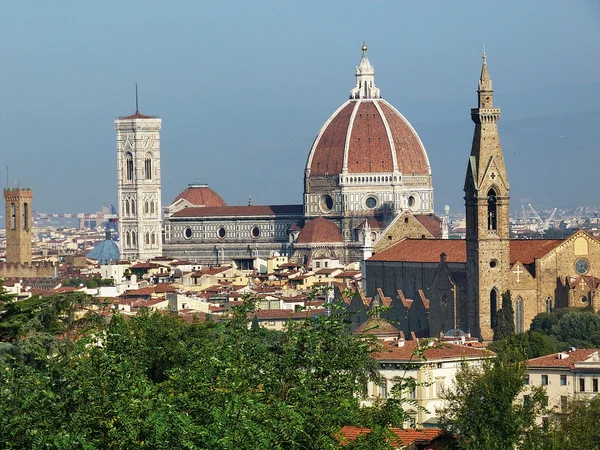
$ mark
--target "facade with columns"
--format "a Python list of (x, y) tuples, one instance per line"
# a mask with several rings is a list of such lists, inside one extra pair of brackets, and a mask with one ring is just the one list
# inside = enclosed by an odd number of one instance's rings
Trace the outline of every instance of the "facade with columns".
[[(502, 305), (502, 294), (510, 290), (515, 314), (515, 327), (517, 332), (526, 331), (535, 315), (561, 307), (589, 307), (600, 312), (600, 297), (596, 294), (600, 284), (600, 242), (582, 230), (564, 240), (511, 240), (509, 225), (510, 186), (497, 127), (500, 117), (500, 109), (494, 106), (494, 94), (485, 54), (478, 86), (478, 106), (471, 110), (471, 118), (476, 125), (467, 166), (464, 188), (467, 225), (466, 240), (422, 239), (404, 238), (389, 246), (375, 245), (376, 254), (366, 261), (367, 296), (376, 296), (378, 288), (395, 303), (390, 310), (400, 311), (398, 319), (410, 318), (406, 323), (423, 323), (422, 330), (403, 330), (407, 332), (427, 330), (432, 337), (455, 327), (470, 332), (484, 340), (491, 340), (498, 310)], [(417, 304), (425, 306), (417, 311), (413, 306)]]
[(117, 163), (119, 230), (121, 259), (127, 260), (140, 259), (149, 259), (162, 255), (161, 181), (160, 160), (160, 140), (161, 118), (145, 115), (137, 111), (132, 115), (118, 118), (115, 122), (117, 145)]
[(433, 191), (430, 165), (426, 151), (417, 133), (397, 109), (381, 98), (380, 90), (375, 86), (375, 71), (367, 56), (367, 47), (363, 44), (361, 60), (355, 71), (355, 86), (350, 92), (349, 100), (342, 104), (324, 124), (310, 149), (304, 173), (304, 203), (295, 205), (258, 205), (230, 206), (205, 184), (189, 185), (165, 210), (165, 255), (212, 264), (236, 260), (245, 266), (253, 257), (266, 258), (276, 253), (289, 255), (296, 262), (309, 264), (312, 258), (331, 257), (345, 263), (359, 261), (365, 254), (363, 250), (365, 228), (369, 229), (369, 238), (375, 240), (393, 219), (406, 209), (416, 214), (433, 214)]

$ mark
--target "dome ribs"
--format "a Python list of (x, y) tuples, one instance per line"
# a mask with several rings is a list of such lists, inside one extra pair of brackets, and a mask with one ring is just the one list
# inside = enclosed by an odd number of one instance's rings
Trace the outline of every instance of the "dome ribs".
[(348, 158), (348, 173), (362, 173), (393, 172), (393, 163), (390, 145), (384, 123), (373, 101), (362, 101), (355, 117), (351, 134)]
[(319, 140), (312, 159), (311, 170), (311, 176), (320, 176), (331, 175), (336, 176), (342, 172), (346, 135), (350, 120), (355, 103), (350, 101), (331, 121), (323, 132)]
[(387, 120), (392, 133), (397, 157), (398, 169), (404, 174), (409, 174), (413, 173), (421, 175), (430, 174), (430, 169), (428, 160), (423, 146), (415, 131), (405, 119), (392, 107), (387, 102), (381, 101), (379, 104)]

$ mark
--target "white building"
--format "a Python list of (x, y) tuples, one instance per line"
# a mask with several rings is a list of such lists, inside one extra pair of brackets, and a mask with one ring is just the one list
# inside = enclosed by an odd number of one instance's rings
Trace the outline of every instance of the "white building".
[(525, 383), (530, 386), (542, 386), (546, 388), (549, 410), (558, 414), (566, 410), (568, 403), (571, 399), (591, 399), (597, 397), (600, 391), (600, 364), (599, 349), (573, 349), (571, 350), (528, 360), (528, 368)]

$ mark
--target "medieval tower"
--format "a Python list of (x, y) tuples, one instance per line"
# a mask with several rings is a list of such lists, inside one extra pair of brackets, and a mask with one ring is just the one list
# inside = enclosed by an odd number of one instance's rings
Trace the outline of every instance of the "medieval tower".
[(146, 260), (162, 255), (161, 210), (160, 136), (161, 118), (143, 115), (137, 109), (134, 115), (118, 118), (115, 122), (117, 141), (119, 221), (120, 257), (125, 260), (140, 259)]
[(31, 264), (32, 260), (31, 233), (31, 206), (33, 198), (33, 191), (29, 188), (8, 188), (4, 190), (4, 196), (6, 208), (6, 262), (18, 264)]
[(467, 300), (469, 315), (469, 323), (472, 330), (485, 340), (492, 339), (497, 310), (500, 306), (501, 294), (507, 290), (508, 276), (510, 272), (509, 185), (497, 127), (500, 116), (500, 109), (493, 106), (493, 90), (484, 52), (481, 74), (478, 87), (478, 107), (471, 110), (471, 117), (475, 125), (474, 137), (464, 185), (466, 213), (467, 281)]

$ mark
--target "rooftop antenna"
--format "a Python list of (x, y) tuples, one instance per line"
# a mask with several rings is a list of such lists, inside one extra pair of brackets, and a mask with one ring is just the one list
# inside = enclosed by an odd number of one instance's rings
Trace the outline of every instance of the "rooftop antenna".
[(138, 87), (137, 83), (135, 83), (135, 87), (136, 103), (136, 113), (139, 113), (139, 109), (138, 94)]
[(6, 188), (7, 188), (11, 187), (9, 185), (9, 178), (8, 165), (6, 165)]

